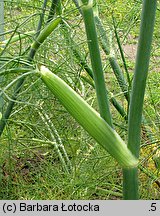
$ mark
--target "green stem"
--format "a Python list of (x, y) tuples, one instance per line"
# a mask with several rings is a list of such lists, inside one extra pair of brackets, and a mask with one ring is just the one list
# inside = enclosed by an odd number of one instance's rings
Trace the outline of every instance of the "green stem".
[(128, 70), (127, 65), (124, 54), (123, 49), (121, 45), (121, 42), (118, 34), (116, 25), (114, 17), (112, 18), (113, 20), (114, 30), (117, 42), (121, 56), (123, 63), (125, 71), (126, 71), (127, 79), (129, 87), (130, 89), (131, 87), (131, 82)]
[(115, 75), (119, 85), (128, 103), (129, 101), (129, 97), (128, 86), (123, 73), (116, 59), (112, 53), (113, 53), (112, 47), (110, 51), (110, 48), (109, 41), (104, 28), (102, 23), (99, 17), (98, 16), (98, 10), (99, 9), (95, 8), (95, 14), (94, 16), (96, 25), (100, 38), (100, 43), (103, 50), (108, 57), (109, 55), (109, 62), (113, 71)]
[[(31, 47), (30, 52), (28, 57), (28, 61), (31, 62), (32, 62), (37, 50), (44, 41), (52, 32), (58, 25), (61, 21), (61, 18), (57, 18), (48, 24), (44, 30), (39, 34), (37, 38), (33, 43)], [(16, 86), (13, 94), (11, 99), (13, 100), (9, 101), (8, 105), (5, 112), (0, 121), (0, 137), (2, 134), (8, 119), (9, 118), (13, 108), (18, 95), (22, 87), (25, 80), (25, 77), (21, 77), (23, 78), (20, 78)]]
[[(95, 86), (93, 80), (93, 72), (89, 65), (87, 63), (85, 59), (82, 55), (79, 49), (78, 50), (78, 46), (72, 38), (69, 29), (68, 31), (68, 27), (64, 21), (63, 24), (63, 29), (65, 37), (66, 40), (68, 44), (71, 44), (70, 49), (71, 47), (71, 50), (78, 61), (78, 63), (87, 73), (88, 74), (83, 73), (81, 74), (81, 78), (82, 78), (87, 82), (94, 88), (95, 88)], [(110, 101), (113, 105), (115, 108), (123, 118), (127, 121), (127, 115), (125, 111), (118, 101), (112, 96), (110, 99)], [(104, 32), (104, 28), (102, 31)]]
[(44, 15), (46, 10), (47, 2), (49, 0), (44, 0), (42, 7), (42, 13), (40, 14), (40, 18), (38, 24), (37, 30), (36, 37), (38, 36), (42, 27), (42, 24), (44, 19)]
[(31, 46), (31, 48), (29, 56), (29, 61), (32, 61), (34, 56), (36, 52), (40, 46), (44, 41), (52, 32), (58, 25), (61, 21), (61, 18), (59, 17), (55, 19), (50, 22), (41, 32)]
[[(143, 6), (141, 18), (140, 36), (139, 38), (137, 54), (136, 61), (134, 77), (131, 95), (130, 110), (129, 109), (128, 141), (128, 147), (134, 155), (135, 155), (138, 159), (139, 155), (141, 136), (141, 124), (143, 105), (145, 89), (146, 85), (146, 81), (148, 73), (149, 62), (151, 49), (152, 38), (153, 34), (156, 9), (157, 0), (143, 0)], [(124, 199), (129, 200), (133, 199), (134, 200), (138, 199), (138, 168), (131, 169), (123, 169), (123, 191)]]
[[(94, 17), (96, 26), (98, 31), (100, 35), (100, 41), (102, 48), (106, 54), (107, 55), (111, 54), (110, 53), (109, 42), (104, 29), (100, 19), (99, 18), (97, 14), (99, 13), (94, 13)], [(84, 68), (91, 78), (93, 78), (93, 73), (89, 66), (88, 66), (86, 62), (82, 57), (78, 51), (75, 47), (77, 46), (75, 44), (73, 47), (74, 50), (73, 51), (77, 59), (79, 59), (81, 66)], [(127, 114), (126, 114), (124, 109), (123, 108), (119, 103), (113, 96), (112, 98), (111, 96), (110, 101), (123, 118), (127, 121)], [(81, 8), (80, 8), (77, 0), (73, 0), (73, 1), (81, 14), (82, 14), (82, 12)], [(91, 83), (88, 79), (83, 76), (84, 80), (89, 81), (89, 84), (93, 86), (95, 89), (95, 85)], [(108, 95), (108, 90), (107, 93)]]
[(128, 86), (122, 71), (115, 57), (114, 57), (110, 55), (109, 60), (111, 67), (115, 75), (121, 89), (127, 101), (129, 102), (129, 99)]
[(52, 0), (52, 1), (49, 13), (48, 17), (47, 22), (50, 22), (53, 18), (56, 12), (57, 12), (57, 15), (60, 15), (61, 13), (61, 0)]
[(79, 46), (78, 45), (73, 39), (70, 32), (70, 29), (67, 27), (69, 26), (68, 22), (66, 26), (66, 22), (62, 22), (63, 28), (63, 32), (65, 39), (68, 45), (69, 43), (71, 50), (73, 54), (76, 58), (78, 62), (78, 63), (82, 68), (83, 69), (86, 71), (89, 76), (93, 79), (93, 74), (92, 70), (87, 63), (85, 58), (81, 53), (79, 49)]
[(103, 50), (106, 54), (107, 55), (111, 54), (110, 53), (110, 49), (108, 37), (107, 38), (106, 32), (100, 19), (97, 14), (99, 13), (97, 11), (94, 16), (97, 29), (97, 30), (99, 34), (99, 36), (100, 44)]
[(116, 109), (119, 113), (125, 120), (127, 123), (128, 118), (127, 120), (127, 115), (124, 109), (118, 101), (113, 97), (112, 98), (111, 96), (110, 101), (112, 104)]
[(83, 0), (82, 2), (84, 3), (81, 8), (85, 25), (85, 26), (90, 54), (94, 80), (98, 103), (101, 117), (111, 126), (113, 126), (112, 124), (112, 120), (109, 106), (109, 102), (106, 89), (101, 60), (99, 48), (97, 35), (96, 30), (94, 17), (93, 12), (93, 6), (92, 1)]

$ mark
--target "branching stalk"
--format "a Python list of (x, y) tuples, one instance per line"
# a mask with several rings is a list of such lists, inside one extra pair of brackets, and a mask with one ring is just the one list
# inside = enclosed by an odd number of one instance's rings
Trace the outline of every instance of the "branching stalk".
[[(32, 62), (37, 50), (44, 41), (53, 31), (58, 25), (61, 21), (61, 18), (56, 18), (56, 19), (49, 23), (43, 31), (39, 34), (37, 38), (33, 43), (31, 46), (30, 52), (28, 57), (28, 61), (31, 62)], [(11, 113), (18, 95), (22, 87), (25, 80), (25, 77), (22, 77), (18, 82), (15, 88), (14, 92), (12, 96), (12, 100), (10, 101), (2, 118), (0, 121), (0, 136), (1, 136), (5, 127), (7, 121)]]
[(94, 16), (97, 29), (99, 34), (99, 38), (101, 46), (106, 55), (108, 56), (109, 62), (117, 80), (122, 91), (128, 103), (129, 101), (129, 96), (128, 85), (125, 78), (123, 73), (115, 57), (115, 55), (112, 48), (102, 23), (98, 15), (98, 9), (95, 5), (94, 10)]

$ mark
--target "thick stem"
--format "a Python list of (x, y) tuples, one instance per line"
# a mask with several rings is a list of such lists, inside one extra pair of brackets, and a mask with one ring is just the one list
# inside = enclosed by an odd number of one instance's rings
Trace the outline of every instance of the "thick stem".
[(133, 168), (131, 169), (123, 169), (123, 199), (128, 200), (137, 200), (139, 199), (138, 188), (138, 170), (137, 168)]
[[(141, 18), (140, 36), (139, 38), (137, 54), (136, 61), (134, 77), (132, 89), (131, 94), (131, 99), (129, 112), (129, 116), (128, 123), (129, 121), (128, 130), (128, 147), (134, 155), (138, 158), (139, 154), (141, 137), (141, 124), (143, 105), (145, 89), (146, 85), (146, 81), (148, 73), (149, 62), (151, 49), (152, 38), (153, 34), (156, 9), (157, 0), (143, 0), (143, 6)], [(124, 186), (123, 194), (125, 199), (138, 199), (138, 177), (137, 173), (139, 168), (135, 168), (133, 169), (123, 170)]]
[[(92, 63), (93, 74), (98, 103), (101, 117), (111, 126), (113, 126), (112, 124), (112, 120), (109, 106), (109, 102), (106, 89), (102, 65), (99, 48), (97, 35), (96, 30), (95, 23), (92, 6), (92, 1), (88, 1), (88, 3), (83, 5), (82, 6), (83, 18), (84, 20), (87, 37), (89, 50), (90, 51), (91, 65)], [(83, 2), (86, 3), (86, 1)]]

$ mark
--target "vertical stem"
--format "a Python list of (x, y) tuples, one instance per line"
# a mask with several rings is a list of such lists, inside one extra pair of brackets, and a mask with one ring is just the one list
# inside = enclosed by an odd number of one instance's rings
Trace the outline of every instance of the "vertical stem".
[(43, 19), (44, 21), (44, 16), (47, 4), (47, 1), (49, 0), (44, 0), (42, 7), (42, 14), (41, 12), (40, 17), (37, 29), (36, 38), (38, 36), (42, 27)]
[(120, 39), (118, 34), (116, 25), (114, 17), (112, 17), (113, 21), (114, 30), (117, 42), (121, 56), (123, 63), (125, 71), (126, 71), (127, 79), (129, 87), (130, 89), (131, 85), (131, 82), (127, 66), (124, 54), (123, 49), (121, 45)]
[(98, 42), (97, 34), (95, 25), (95, 21), (93, 13), (93, 1), (91, 0), (82, 0), (84, 1), (80, 2), (82, 4), (82, 8), (81, 8), (85, 26), (90, 54), (91, 62), (93, 71), (93, 75), (94, 79), (96, 92), (97, 96), (98, 103), (101, 117), (111, 126), (113, 126), (112, 124), (112, 120), (109, 106), (109, 102), (106, 89), (103, 71)]
[(58, 13), (60, 16), (61, 12), (61, 0), (52, 0), (52, 1), (49, 13), (48, 17), (47, 22), (50, 22), (53, 18), (57, 11), (57, 15)]
[[(128, 147), (135, 156), (139, 157), (140, 144), (141, 138), (141, 123), (143, 106), (144, 96), (148, 71), (152, 40), (156, 10), (157, 0), (143, 0), (143, 5), (141, 17), (140, 37), (139, 38), (137, 54), (136, 61), (134, 76), (133, 84), (132, 88), (129, 114), (128, 137)], [(138, 199), (138, 167), (133, 169), (123, 170), (123, 180), (124, 187), (123, 191), (124, 199), (129, 200), (134, 200)]]
[[(94, 14), (95, 22), (97, 29), (98, 32), (100, 37), (99, 36), (101, 46), (106, 55), (109, 56), (109, 62), (114, 73), (121, 89), (122, 89), (122, 92), (124, 92), (124, 96), (125, 96), (128, 103), (129, 103), (129, 98), (128, 85), (126, 81), (122, 71), (113, 53), (114, 53), (112, 47), (110, 47), (109, 40), (106, 34), (106, 32), (100, 19), (98, 15), (98, 10), (96, 6), (94, 6)], [(112, 104), (115, 106), (119, 113), (120, 110), (120, 112), (125, 119), (126, 120), (128, 119), (127, 115), (122, 111), (124, 110), (122, 106), (117, 102), (116, 103), (115, 99), (111, 100)]]
[(127, 101), (128, 102), (129, 102), (129, 98), (128, 85), (126, 81), (123, 73), (115, 57), (110, 54), (109, 58), (109, 62), (114, 73), (121, 89)]
[[(70, 33), (68, 29), (67, 30), (67, 26), (63, 21), (63, 27), (65, 38), (66, 39), (68, 44), (69, 44), (69, 40), (71, 42), (72, 46), (71, 45), (71, 50), (78, 61), (79, 64), (87, 73), (84, 77), (81, 73), (81, 77), (86, 81), (94, 88), (95, 88), (95, 86), (92, 81), (93, 81), (93, 72), (89, 65), (87, 63), (85, 59), (81, 54), (77, 47), (78, 46), (72, 38)], [(111, 98), (110, 96), (110, 101), (116, 109), (120, 114), (121, 116), (125, 118), (125, 120), (128, 120), (124, 109), (123, 108), (116, 99), (112, 96)], [(109, 92), (106, 93), (109, 94)]]

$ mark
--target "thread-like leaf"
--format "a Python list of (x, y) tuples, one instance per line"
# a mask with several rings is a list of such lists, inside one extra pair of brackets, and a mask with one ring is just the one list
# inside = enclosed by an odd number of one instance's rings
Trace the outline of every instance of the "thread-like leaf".
[(59, 100), (68, 111), (91, 136), (102, 146), (118, 161), (121, 166), (126, 168), (133, 167), (137, 166), (138, 161), (132, 154), (129, 150), (126, 145), (118, 134), (106, 123), (106, 121), (101, 118), (98, 112), (97, 112), (81, 97), (61, 79), (50, 71), (46, 67), (42, 66), (41, 67), (39, 72), (42, 79), (46, 85)]
[(2, 42), (1, 44), (4, 45), (6, 45), (8, 42), (13, 43), (18, 41), (27, 37), (29, 37), (35, 34), (35, 31), (28, 31), (30, 32), (20, 33), (19, 34), (12, 37), (10, 41), (10, 38), (3, 41)]

